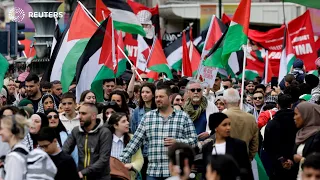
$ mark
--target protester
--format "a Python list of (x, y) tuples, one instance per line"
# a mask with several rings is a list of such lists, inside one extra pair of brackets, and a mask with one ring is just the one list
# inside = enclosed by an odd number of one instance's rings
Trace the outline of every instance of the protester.
[(96, 98), (95, 93), (90, 90), (87, 90), (83, 92), (82, 93), (80, 97), (80, 102), (90, 103), (94, 103), (95, 105), (96, 101)]
[(78, 167), (79, 173), (79, 177), (89, 180), (110, 180), (110, 168), (109, 161), (112, 143), (112, 134), (109, 129), (103, 127), (103, 120), (97, 119), (98, 111), (96, 105), (88, 103), (84, 103), (80, 108), (79, 112), (80, 116), (80, 125), (73, 128), (71, 134), (63, 145), (63, 149), (66, 153), (71, 154), (76, 145), (78, 149), (79, 161)]
[(208, 101), (203, 95), (203, 89), (198, 81), (189, 81), (187, 88), (189, 95), (189, 97), (186, 102), (184, 107), (184, 111), (188, 114), (193, 122), (195, 128), (198, 136), (198, 140), (202, 141), (207, 138), (210, 134), (210, 130), (208, 125), (209, 121), (208, 121), (210, 114), (214, 113), (219, 111), (217, 107), (211, 102)]
[(105, 101), (109, 101), (110, 97), (110, 93), (114, 90), (115, 86), (115, 79), (105, 79), (103, 82), (104, 98)]
[(17, 148), (24, 150), (25, 152), (29, 152), (29, 150), (25, 144), (21, 142), (24, 138), (26, 131), (26, 126), (28, 126), (28, 124), (25, 118), (19, 115), (14, 115), (16, 116), (7, 116), (2, 118), (1, 121), (0, 135), (1, 137), (3, 142), (7, 142), (11, 148), (11, 152), (9, 152), (6, 156), (4, 164), (5, 175), (4, 180), (17, 180), (24, 179), (25, 176), (27, 172), (27, 167), (26, 159), (25, 157), (14, 150), (19, 149)]
[(292, 150), (294, 147), (296, 134), (297, 130), (294, 123), (294, 113), (292, 109), (292, 99), (290, 95), (286, 94), (279, 94), (278, 101), (277, 105), (279, 110), (275, 114), (273, 119), (269, 121), (265, 129), (264, 139), (263, 146), (268, 155), (270, 160), (272, 164), (271, 174), (269, 178), (272, 180), (275, 179), (283, 179), (287, 178), (290, 179), (294, 179), (296, 175), (293, 169), (293, 154)]
[(305, 160), (303, 164), (302, 165), (302, 169), (303, 171), (302, 176), (302, 180), (319, 180), (320, 178), (320, 154), (318, 153), (313, 153), (309, 155), (308, 155)]
[(67, 130), (68, 132), (68, 134), (70, 134), (73, 128), (80, 125), (79, 116), (78, 112), (76, 110), (76, 99), (74, 94), (70, 92), (66, 92), (68, 93), (63, 94), (61, 98), (61, 102), (63, 110), (63, 113), (60, 113), (59, 117), (61, 121)]
[(245, 85), (246, 94), (253, 95), (253, 94), (255, 90), (255, 86), (253, 81), (247, 81), (246, 80)]
[(168, 151), (169, 165), (169, 169), (171, 177), (166, 179), (169, 180), (188, 180), (191, 176), (191, 171), (194, 161), (195, 154), (193, 148), (187, 144), (181, 143), (175, 143), (175, 144), (170, 147), (169, 147)]
[(253, 102), (254, 108), (248, 112), (248, 113), (252, 114), (255, 118), (256, 122), (258, 122), (258, 118), (261, 111), (262, 113), (263, 109), (264, 105), (265, 107), (264, 98), (264, 93), (260, 91), (256, 91), (255, 93), (254, 91), (253, 98)]
[(39, 147), (45, 151), (50, 157), (54, 163), (57, 168), (57, 173), (55, 177), (55, 180), (62, 180), (66, 179), (71, 180), (79, 180), (79, 177), (76, 165), (74, 161), (71, 156), (64, 152), (59, 148), (59, 145), (56, 132), (53, 128), (47, 127), (40, 130), (39, 135), (37, 138), (38, 143)]
[(38, 104), (40, 101), (42, 97), (42, 94), (40, 90), (39, 78), (36, 74), (30, 73), (27, 77), (25, 81), (25, 85), (26, 89), (27, 97), (28, 100), (32, 101), (34, 110), (34, 112), (37, 112), (38, 108)]
[(50, 94), (45, 94), (45, 96), (44, 94), (39, 102), (38, 107), (38, 111), (36, 112), (40, 112), (43, 113), (49, 109), (53, 109), (57, 110), (57, 106), (55, 102), (54, 97)]
[(23, 143), (27, 146), (30, 151), (38, 147), (37, 141), (37, 137), (41, 128), (47, 127), (49, 126), (49, 122), (47, 116), (44, 114), (39, 112), (34, 114), (31, 117), (31, 124), (29, 130), (29, 131), (26, 135), (23, 140)]
[(182, 96), (178, 93), (176, 93), (172, 95), (172, 102), (171, 102), (173, 106), (178, 105), (183, 106), (184, 104), (184, 100)]
[[(226, 114), (220, 113), (214, 113), (210, 115), (209, 120), (209, 126), (211, 131), (215, 132), (211, 140), (206, 144), (202, 148), (204, 164), (208, 164), (208, 159), (213, 155), (223, 155), (227, 154), (232, 156), (236, 161), (239, 166), (239, 168), (248, 173), (252, 172), (247, 150), (247, 146), (245, 142), (241, 140), (234, 138), (230, 138), (230, 132), (232, 131), (231, 126), (231, 121)], [(253, 179), (253, 175), (252, 177), (251, 179)]]
[(222, 112), (225, 108), (225, 106), (224, 101), (222, 96), (218, 96), (215, 101), (215, 104), (219, 111), (220, 112)]
[(102, 105), (103, 106), (102, 111), (102, 118), (105, 124), (106, 123), (107, 123), (109, 118), (110, 118), (111, 115), (117, 112), (122, 112), (120, 108), (116, 102), (111, 101), (109, 102), (103, 102)]
[(117, 103), (120, 108), (122, 112), (124, 112), (130, 116), (131, 118), (132, 113), (131, 113), (129, 108), (127, 104), (126, 98), (124, 92), (119, 90), (115, 90), (110, 93), (110, 101), (113, 101)]
[(0, 117), (5, 116), (11, 116), (16, 114), (20, 111), (19, 110), (17, 107), (13, 106), (5, 106), (1, 108), (0, 111)]
[(7, 103), (7, 95), (8, 95), (7, 91), (4, 87), (1, 89), (0, 96), (0, 100), (1, 102), (0, 107), (5, 106)]
[[(227, 108), (228, 109), (224, 112), (231, 120), (231, 127), (232, 131), (230, 133), (230, 137), (239, 139), (245, 141), (248, 148), (249, 159), (252, 160), (257, 152), (258, 152), (259, 140), (259, 132), (255, 119), (251, 114), (241, 111), (239, 107), (240, 101), (240, 97), (238, 91), (232, 88), (225, 90), (223, 95), (225, 104)], [(245, 130), (241, 127), (246, 127), (246, 130)]]
[(23, 99), (19, 102), (18, 107), (25, 107), (26, 106), (32, 109), (33, 111), (33, 105), (32, 101), (31, 101), (27, 99)]
[[(157, 110), (153, 110), (145, 114), (142, 119), (139, 126), (130, 142), (123, 151), (122, 155), (120, 156), (120, 160), (125, 163), (128, 163), (128, 160), (136, 153), (143, 143), (143, 139), (147, 139), (148, 151), (148, 161), (147, 179), (155, 178), (160, 177), (165, 178), (170, 176), (169, 169), (169, 162), (168, 157), (162, 155), (167, 153), (167, 147), (172, 145), (176, 142), (181, 142), (186, 143), (192, 146), (195, 146), (197, 142), (197, 138), (194, 126), (188, 115), (182, 111), (177, 111), (172, 108), (170, 101), (171, 89), (167, 86), (158, 86), (155, 93), (155, 98), (157, 106)], [(164, 121), (168, 122), (163, 124), (163, 120)]]
[(52, 84), (50, 82), (44, 81), (45, 82), (41, 82), (40, 85), (41, 92), (44, 94), (51, 94), (52, 93), (52, 89), (50, 88), (52, 88)]
[[(55, 99), (60, 101), (60, 99), (62, 95), (62, 86), (60, 81), (54, 80), (56, 81), (52, 81), (51, 83), (52, 85), (51, 92), (52, 90), (52, 94), (55, 98)], [(58, 101), (57, 103), (59, 103)]]
[(236, 180), (240, 179), (241, 175), (240, 170), (237, 164), (233, 158), (231, 156), (227, 155), (218, 155), (214, 156), (211, 156), (211, 159), (210, 157), (209, 162), (206, 169), (206, 179), (209, 180)]
[(8, 105), (12, 105), (16, 104), (19, 99), (18, 100), (18, 95), (17, 93), (15, 81), (13, 79), (9, 79), (9, 81), (7, 85), (6, 84), (8, 92), (7, 97), (7, 103)]
[[(299, 104), (298, 104), (294, 111), (294, 118), (296, 126), (299, 129), (296, 135), (294, 153), (294, 162), (299, 164), (300, 162), (300, 166), (308, 155), (314, 152), (320, 152), (320, 120), (319, 122), (320, 116), (320, 106), (315, 104), (312, 104), (307, 102), (303, 102)], [(300, 168), (298, 176), (298, 179), (301, 179), (302, 170)]]
[[(110, 118), (108, 122), (108, 127), (113, 134), (113, 139), (112, 143), (111, 156), (116, 158), (119, 159), (121, 154), (123, 150), (127, 145), (132, 137), (132, 136), (129, 132), (129, 121), (128, 116), (124, 113), (114, 113)], [(139, 149), (136, 154), (133, 155), (130, 162), (126, 164), (125, 165), (125, 166), (130, 172), (131, 179), (136, 179), (138, 173), (141, 169), (144, 163), (143, 157), (142, 154), (141, 149)]]
[(232, 88), (233, 84), (232, 85), (232, 80), (230, 79), (223, 79), (222, 81), (222, 85), (225, 90), (231, 88)]

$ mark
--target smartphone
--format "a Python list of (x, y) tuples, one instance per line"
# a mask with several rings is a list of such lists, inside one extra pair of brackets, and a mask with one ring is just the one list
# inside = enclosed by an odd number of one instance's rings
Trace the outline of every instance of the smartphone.
[(274, 87), (278, 87), (278, 78), (276, 77), (272, 77), (271, 82), (271, 86), (272, 90)]

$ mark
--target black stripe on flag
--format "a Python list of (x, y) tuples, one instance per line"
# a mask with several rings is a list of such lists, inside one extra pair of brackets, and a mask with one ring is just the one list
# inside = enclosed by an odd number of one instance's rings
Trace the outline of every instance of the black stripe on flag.
[(125, 1), (121, 0), (102, 0), (103, 3), (109, 8), (117, 9), (122, 10), (129, 11), (133, 13), (133, 10), (132, 9)]
[(90, 39), (88, 43), (78, 61), (76, 71), (76, 79), (77, 85), (80, 78), (81, 74), (83, 68), (90, 59), (90, 57), (96, 53), (102, 46), (105, 33), (109, 18), (105, 19), (102, 23)]

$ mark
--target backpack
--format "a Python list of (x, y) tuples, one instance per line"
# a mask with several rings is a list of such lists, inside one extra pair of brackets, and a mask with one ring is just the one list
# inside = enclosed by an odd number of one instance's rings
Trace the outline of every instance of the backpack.
[(47, 180), (54, 180), (54, 178), (57, 172), (57, 169), (54, 163), (48, 155), (47, 153), (39, 149), (35, 149), (30, 152), (28, 152), (24, 149), (19, 147), (15, 149), (14, 148), (13, 152), (17, 152), (21, 155), (26, 159), (27, 167), (27, 172), (25, 178), (27, 180), (40, 180), (38, 179)]

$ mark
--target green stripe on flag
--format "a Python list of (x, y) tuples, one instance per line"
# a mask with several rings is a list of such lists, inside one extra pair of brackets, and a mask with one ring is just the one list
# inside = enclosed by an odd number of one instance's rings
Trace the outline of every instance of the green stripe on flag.
[(269, 178), (266, 172), (262, 162), (258, 154), (258, 152), (255, 156), (255, 158), (254, 158), (257, 164), (258, 174), (259, 180), (269, 180)]
[(73, 47), (69, 52), (66, 57), (62, 67), (61, 77), (61, 81), (62, 89), (63, 93), (68, 92), (69, 88), (69, 87), (74, 79), (76, 72), (77, 65), (78, 61), (84, 50), (86, 46), (89, 41), (89, 38), (84, 38), (86, 39), (80, 39)]
[(182, 59), (179, 60), (173, 64), (171, 68), (175, 70), (180, 71), (182, 68)]
[(126, 68), (127, 59), (125, 58), (123, 59), (121, 59), (118, 63), (118, 69), (116, 75), (116, 77), (119, 77), (125, 72)]
[(102, 85), (103, 87), (103, 80), (106, 79), (115, 78), (113, 70), (112, 70), (105, 66), (102, 66), (95, 78), (91, 84), (91, 90), (95, 93), (97, 101), (98, 102), (102, 102), (104, 99), (104, 95)]
[(139, 34), (143, 36), (147, 35), (146, 34), (146, 33), (142, 27), (141, 25), (131, 24), (123, 22), (115, 21), (114, 19), (114, 28), (118, 30), (123, 30), (121, 31), (127, 32), (133, 34)]
[(0, 65), (1, 63), (0, 68), (0, 88), (4, 87), (3, 86), (4, 80), (4, 78), (9, 66), (9, 64), (6, 58), (0, 53)]
[(155, 65), (148, 68), (149, 70), (154, 71), (159, 73), (163, 72), (166, 73), (169, 79), (173, 79), (173, 77), (171, 71), (167, 65), (165, 64), (157, 64), (159, 65)]

